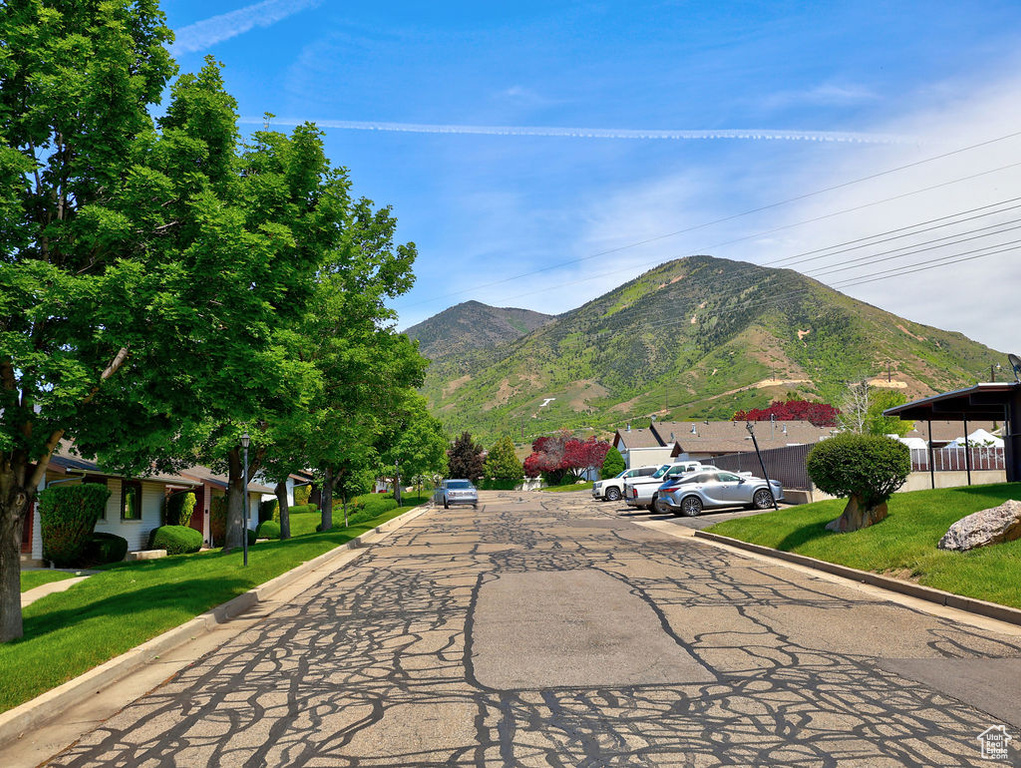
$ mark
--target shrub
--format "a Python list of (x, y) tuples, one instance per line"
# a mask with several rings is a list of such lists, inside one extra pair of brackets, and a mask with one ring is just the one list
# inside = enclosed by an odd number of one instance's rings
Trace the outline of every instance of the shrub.
[(313, 504), (306, 504), (304, 505), (297, 505), (289, 507), (289, 514), (301, 514), (317, 512), (319, 508)]
[(73, 486), (58, 486), (44, 490), (39, 496), (39, 505), (44, 557), (58, 567), (75, 567), (83, 562), (86, 547), (95, 525), (103, 512), (111, 491), (104, 485), (89, 483)]
[(372, 495), (360, 497), (360, 505), (359, 512), (364, 512), (369, 517), (374, 517), (378, 515), (397, 508), (398, 504), (391, 494), (385, 495)]
[(274, 520), (279, 520), (279, 500), (275, 499), (264, 500), (260, 503), (258, 513), (258, 519), (259, 523)]
[(626, 469), (624, 460), (618, 449), (611, 447), (608, 451), (601, 469), (601, 479), (607, 479), (615, 477)]
[(84, 561), (86, 565), (101, 565), (123, 561), (128, 549), (128, 541), (120, 536), (104, 532), (94, 532), (87, 542), (84, 551)]
[(225, 543), (227, 514), (227, 498), (223, 495), (216, 495), (211, 498), (210, 503), (210, 532), (211, 544), (214, 546), (221, 546)]
[(905, 444), (882, 435), (864, 435), (852, 433), (843, 433), (823, 441), (814, 447), (807, 457), (806, 467), (810, 477), (819, 489), (834, 496), (850, 498), (842, 517), (830, 524), (832, 530), (853, 530), (873, 524), (886, 516), (886, 502), (895, 491), (902, 486), (911, 470), (910, 451)]
[(169, 555), (193, 553), (199, 551), (202, 545), (202, 533), (190, 527), (178, 525), (167, 525), (151, 530), (149, 537), (148, 549), (165, 549)]
[(276, 539), (280, 539), (280, 523), (273, 520), (264, 520), (259, 525), (255, 534), (256, 538)]
[(196, 502), (196, 495), (191, 492), (178, 492), (167, 497), (165, 503), (164, 524), (172, 526), (188, 526), (193, 513)]
[(293, 493), (295, 506), (303, 506), (308, 504), (312, 489), (311, 483), (304, 485), (296, 486)]

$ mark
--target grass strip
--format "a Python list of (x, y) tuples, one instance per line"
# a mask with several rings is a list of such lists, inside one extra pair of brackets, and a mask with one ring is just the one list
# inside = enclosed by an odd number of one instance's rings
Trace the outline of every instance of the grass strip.
[(562, 493), (567, 492), (591, 491), (593, 486), (593, 482), (586, 482), (567, 485), (543, 488), (542, 490), (546, 492)]
[(42, 585), (75, 577), (76, 573), (49, 569), (40, 569), (36, 570), (25, 570), (21, 572), (21, 593)]
[(349, 528), (296, 536), (287, 541), (263, 541), (250, 548), (248, 568), (243, 567), (241, 550), (227, 554), (217, 551), (112, 565), (66, 591), (41, 598), (24, 609), (24, 638), (0, 645), (0, 711), (7, 710), (65, 682), (186, 621), (316, 557), (415, 507), (406, 505)]
[(889, 516), (878, 524), (851, 533), (836, 533), (825, 530), (825, 525), (840, 515), (846, 502), (842, 500), (828, 500), (720, 523), (707, 529), (714, 533), (859, 569), (909, 579), (923, 585), (1021, 609), (1021, 540), (979, 548), (964, 553), (939, 550), (937, 544), (952, 523), (972, 513), (999, 505), (1008, 499), (1021, 499), (1021, 483), (1011, 483), (898, 493), (889, 501)]

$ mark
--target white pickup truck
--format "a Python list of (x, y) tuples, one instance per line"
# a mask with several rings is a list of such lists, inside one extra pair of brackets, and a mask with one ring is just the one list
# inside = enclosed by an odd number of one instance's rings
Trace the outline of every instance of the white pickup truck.
[(623, 497), (625, 480), (632, 478), (645, 477), (650, 476), (659, 469), (659, 465), (649, 465), (642, 467), (627, 469), (612, 478), (594, 482), (592, 490), (593, 498), (597, 500), (618, 501)]
[(716, 469), (696, 461), (686, 461), (663, 465), (651, 476), (629, 479), (624, 482), (624, 500), (630, 506), (652, 510), (655, 504), (657, 488), (668, 480), (682, 475), (707, 469)]

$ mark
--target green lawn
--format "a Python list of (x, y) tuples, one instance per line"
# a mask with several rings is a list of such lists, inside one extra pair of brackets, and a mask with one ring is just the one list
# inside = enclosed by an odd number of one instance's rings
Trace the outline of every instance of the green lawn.
[(346, 529), (338, 528), (326, 533), (297, 535), (289, 541), (262, 541), (249, 549), (249, 566), (243, 569), (241, 551), (225, 555), (217, 551), (132, 563), (119, 563), (108, 567), (67, 591), (42, 598), (23, 609), (25, 638), (0, 645), (0, 711), (6, 711), (112, 658), (327, 551), (415, 507), (406, 505)]
[(587, 491), (591, 491), (593, 486), (593, 482), (587, 482), (544, 488), (541, 490), (548, 492), (564, 492)]
[(711, 532), (864, 570), (911, 578), (920, 584), (1021, 609), (1021, 540), (960, 553), (939, 550), (936, 545), (952, 523), (971, 513), (998, 505), (1009, 499), (1021, 499), (1021, 483), (1011, 483), (895, 494), (889, 503), (890, 515), (878, 524), (852, 533), (835, 533), (824, 530), (825, 524), (839, 516), (845, 504), (843, 500), (825, 501), (723, 522), (709, 528)]
[(56, 570), (45, 569), (43, 570), (30, 570), (21, 572), (21, 592), (25, 592), (41, 585), (74, 577), (75, 573)]

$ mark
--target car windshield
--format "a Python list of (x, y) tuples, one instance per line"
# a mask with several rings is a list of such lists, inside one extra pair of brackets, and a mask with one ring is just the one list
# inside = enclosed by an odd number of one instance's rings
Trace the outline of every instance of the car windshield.
[(654, 478), (659, 478), (664, 476), (670, 468), (670, 465), (663, 465), (651, 476)]
[(465, 480), (454, 480), (446, 482), (446, 487), (449, 489), (469, 489), (473, 487), (469, 481)]

